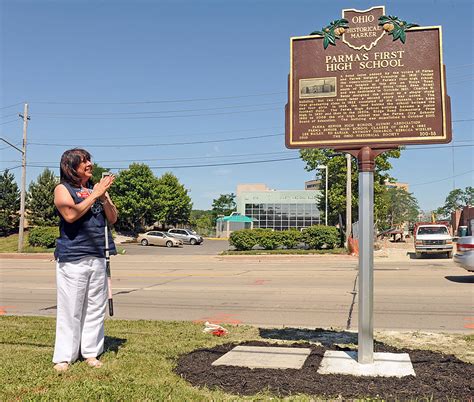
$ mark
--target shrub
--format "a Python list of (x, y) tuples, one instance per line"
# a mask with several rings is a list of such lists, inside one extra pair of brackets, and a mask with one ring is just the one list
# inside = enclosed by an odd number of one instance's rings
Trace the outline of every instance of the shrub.
[(56, 240), (59, 236), (59, 231), (58, 227), (33, 227), (29, 232), (28, 242), (30, 246), (36, 246), (48, 248), (51, 248), (55, 246)]
[(288, 231), (284, 231), (280, 232), (280, 243), (288, 249), (292, 249), (297, 247), (298, 245), (302, 240), (302, 234), (300, 231), (294, 230), (286, 230)]
[(245, 230), (240, 230), (232, 232), (229, 239), (229, 244), (234, 247), (238, 250), (250, 250), (257, 244), (255, 232), (251, 230), (243, 229)]
[(281, 244), (281, 237), (280, 232), (273, 231), (270, 229), (255, 229), (254, 232), (256, 236), (256, 240), (257, 244), (267, 250), (272, 250), (278, 248)]
[(339, 237), (337, 228), (330, 226), (316, 225), (308, 228), (302, 232), (302, 241), (311, 249), (321, 249), (325, 248), (330, 249), (335, 248), (339, 242)]

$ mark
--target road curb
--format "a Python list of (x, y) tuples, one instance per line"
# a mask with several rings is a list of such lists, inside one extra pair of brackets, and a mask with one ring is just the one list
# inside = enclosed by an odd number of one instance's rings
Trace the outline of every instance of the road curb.
[(54, 254), (52, 253), (0, 253), (0, 259), (50, 259), (54, 259)]

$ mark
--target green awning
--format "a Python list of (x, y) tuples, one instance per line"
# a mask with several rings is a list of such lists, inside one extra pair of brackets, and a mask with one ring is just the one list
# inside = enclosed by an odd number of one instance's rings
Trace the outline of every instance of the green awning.
[(253, 219), (249, 217), (241, 215), (230, 215), (232, 216), (228, 216), (217, 218), (217, 221), (226, 222), (242, 222), (249, 223), (253, 222)]

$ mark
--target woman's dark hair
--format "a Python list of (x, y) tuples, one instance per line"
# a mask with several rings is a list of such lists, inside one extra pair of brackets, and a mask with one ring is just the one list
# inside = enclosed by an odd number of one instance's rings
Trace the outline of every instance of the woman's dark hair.
[[(61, 158), (60, 165), (60, 182), (63, 183), (65, 182), (77, 187), (81, 187), (81, 177), (79, 177), (76, 170), (80, 163), (87, 161), (91, 161), (91, 156), (89, 152), (83, 149), (78, 148), (74, 148), (64, 152)], [(91, 185), (93, 184), (90, 179), (87, 184)]]

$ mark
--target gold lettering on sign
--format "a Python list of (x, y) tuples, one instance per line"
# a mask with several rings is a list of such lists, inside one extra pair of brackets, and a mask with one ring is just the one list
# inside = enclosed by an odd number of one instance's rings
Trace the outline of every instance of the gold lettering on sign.
[[(436, 109), (434, 79), (434, 71), (430, 69), (399, 71), (386, 71), (370, 72), (371, 67), (367, 65), (368, 73), (354, 74), (349, 73), (339, 77), (339, 92), (336, 98), (326, 99), (322, 98), (300, 99), (298, 110), (299, 124), (312, 124), (301, 136), (301, 140), (315, 140), (319, 137), (325, 137), (330, 136), (335, 139), (358, 139), (376, 137), (409, 137), (414, 132), (420, 132), (422, 137), (436, 136), (441, 134), (428, 125), (426, 119), (436, 118)], [(395, 52), (375, 52), (370, 60), (359, 62), (364, 63), (388, 62), (392, 61), (401, 62), (403, 51)], [(341, 63), (350, 63), (350, 61), (341, 61)]]
[(326, 71), (330, 72), (339, 71), (348, 71), (352, 70), (353, 64), (357, 64), (358, 68), (362, 70), (367, 69), (395, 68), (404, 66), (403, 62), (404, 50), (397, 50), (399, 51), (372, 52), (374, 53), (336, 55), (332, 56), (326, 56), (325, 60), (326, 64)]

